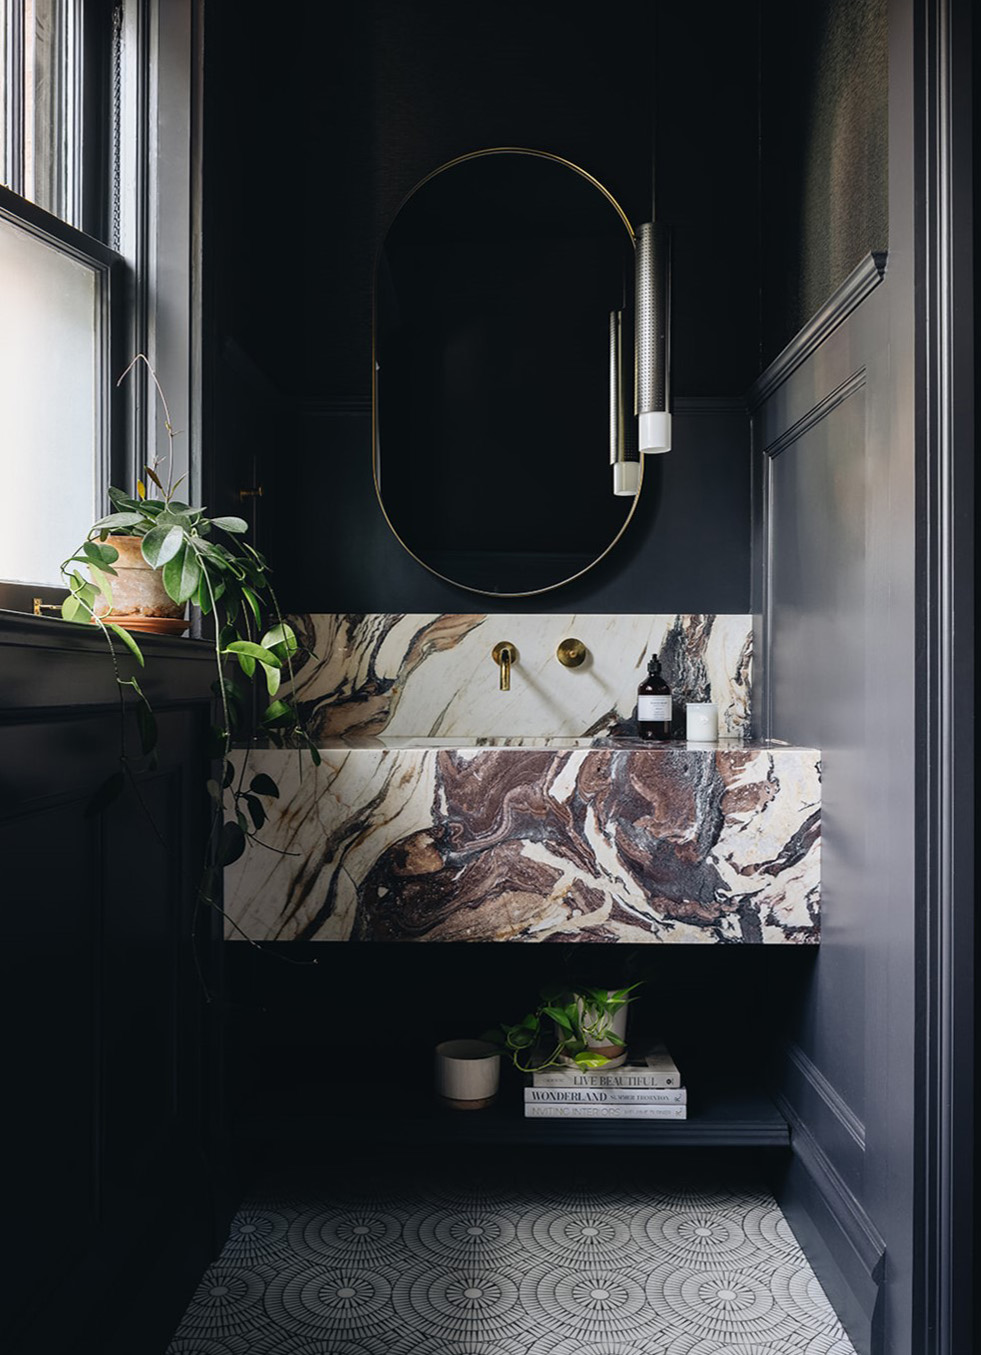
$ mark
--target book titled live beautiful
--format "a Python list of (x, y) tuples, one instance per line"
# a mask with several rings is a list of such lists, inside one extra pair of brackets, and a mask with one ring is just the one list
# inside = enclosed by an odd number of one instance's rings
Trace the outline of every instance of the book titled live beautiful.
[(525, 1118), (602, 1118), (617, 1119), (684, 1120), (687, 1116), (686, 1104), (644, 1103), (547, 1102), (549, 1103), (525, 1103)]
[(612, 1105), (661, 1104), (687, 1104), (687, 1090), (682, 1088), (622, 1087), (600, 1088), (546, 1087), (532, 1086), (524, 1089), (525, 1104), (589, 1104)]
[(547, 1069), (533, 1074), (533, 1087), (570, 1088), (589, 1088), (681, 1088), (681, 1079), (678, 1068), (665, 1049), (660, 1046), (641, 1059), (631, 1060), (614, 1069), (583, 1070), (565, 1067)]

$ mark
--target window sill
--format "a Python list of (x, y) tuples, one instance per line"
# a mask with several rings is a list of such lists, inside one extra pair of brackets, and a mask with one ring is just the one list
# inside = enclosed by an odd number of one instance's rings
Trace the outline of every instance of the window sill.
[[(54, 707), (102, 706), (118, 701), (118, 690), (103, 634), (98, 629), (49, 617), (38, 617), (0, 609), (0, 670), (3, 674), (0, 703), (4, 709), (48, 709)], [(153, 703), (208, 699), (214, 675), (214, 648), (208, 640), (140, 634), (136, 638), (148, 666), (141, 670), (120, 641), (115, 645), (121, 676), (139, 675), (139, 684)]]

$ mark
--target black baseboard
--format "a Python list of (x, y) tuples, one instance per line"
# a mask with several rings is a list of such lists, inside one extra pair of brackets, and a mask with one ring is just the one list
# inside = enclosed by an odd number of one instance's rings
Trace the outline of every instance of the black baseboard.
[(885, 1245), (861, 1204), (806, 1128), (802, 1125), (788, 1101), (780, 1100), (781, 1107), (791, 1125), (792, 1149), (783, 1177), (775, 1184), (778, 1203), (859, 1355), (884, 1355), (882, 1287), (886, 1264)]

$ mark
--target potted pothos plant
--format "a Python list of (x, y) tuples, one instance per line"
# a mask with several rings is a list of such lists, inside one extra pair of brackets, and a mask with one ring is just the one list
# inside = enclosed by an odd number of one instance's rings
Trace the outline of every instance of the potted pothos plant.
[[(215, 679), (212, 687), (216, 717), (211, 728), (210, 761), (221, 769), (206, 785), (214, 807), (198, 900), (215, 907), (220, 870), (241, 856), (249, 839), (255, 839), (266, 821), (265, 799), (278, 797), (278, 786), (266, 772), (249, 776), (247, 757), (237, 770), (230, 757), (233, 744), (253, 737), (251, 685), (260, 683), (265, 693), (257, 728), (274, 744), (306, 747), (315, 765), (321, 757), (291, 702), (278, 695), (284, 675), (293, 676), (293, 660), (299, 648), (296, 634), (280, 613), (266, 559), (245, 538), (249, 525), (237, 516), (208, 516), (206, 509), (177, 499), (180, 482), (172, 480), (174, 431), (164, 393), (149, 361), (140, 353), (125, 370), (121, 382), (140, 361), (146, 365), (162, 407), (168, 439), (168, 456), (146, 468), (134, 495), (113, 486), (107, 491), (113, 511), (93, 524), (80, 548), (61, 566), (69, 593), (62, 606), (64, 620), (97, 625), (107, 638), (125, 722), (127, 691), (133, 691), (140, 750), (135, 756), (121, 739), (120, 767), (98, 788), (87, 809), (93, 815), (116, 799), (141, 765), (154, 765), (158, 731), (153, 710), (135, 675), (123, 676), (117, 643), (144, 669), (145, 659), (133, 630), (185, 630), (184, 611), (189, 602), (212, 620)], [(133, 573), (152, 576), (131, 586)]]
[(628, 1005), (636, 999), (631, 995), (639, 983), (616, 989), (581, 986), (571, 990), (545, 988), (536, 1007), (515, 1024), (502, 1026), (498, 1037), (521, 1072), (534, 1073), (555, 1065), (577, 1067), (584, 1070), (616, 1066), (626, 1058), (626, 1022)]

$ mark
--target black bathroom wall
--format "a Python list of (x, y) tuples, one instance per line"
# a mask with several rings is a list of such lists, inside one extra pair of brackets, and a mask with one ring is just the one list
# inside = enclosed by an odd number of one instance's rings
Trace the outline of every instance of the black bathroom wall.
[(649, 464), (637, 517), (610, 556), (578, 582), (507, 608), (609, 611), (747, 611), (749, 604), (749, 451), (742, 396), (759, 368), (756, 7), (494, 2), (481, 7), (374, 0), (342, 7), (300, 3), (286, 26), (270, 24), (267, 6), (251, 2), (208, 5), (206, 92), (210, 418), (217, 504), (234, 510), (240, 489), (263, 484), (255, 515), (259, 541), (275, 562), (281, 601), (292, 610), (459, 610), (494, 605), (438, 580), (413, 560), (392, 536), (376, 500), (371, 471), (371, 302), (374, 257), (400, 201), (420, 178), (456, 155), (487, 146), (518, 145), (547, 150), (579, 164), (607, 185), (636, 225), (651, 215), (653, 126), (657, 114), (657, 215), (671, 226), (673, 242), (672, 380), (676, 403), (675, 453)]
[[(767, 356), (791, 348), (763, 377), (752, 398), (760, 503), (762, 645), (760, 706), (768, 735), (822, 749), (822, 943), (794, 1025), (789, 1025), (781, 1104), (792, 1125), (793, 1158), (782, 1203), (860, 1353), (911, 1355), (932, 1347), (920, 1321), (917, 1175), (925, 1150), (917, 1128), (928, 1113), (921, 979), (930, 882), (917, 872), (927, 849), (922, 809), (927, 722), (922, 687), (924, 640), (917, 599), (923, 598), (920, 544), (931, 529), (931, 503), (920, 492), (926, 465), (915, 354), (917, 274), (913, 244), (917, 179), (913, 5), (899, 4), (886, 4), (827, 2), (804, 7), (805, 43), (779, 29), (783, 6), (764, 4), (762, 187), (770, 219), (764, 234), (764, 331)], [(868, 264), (864, 299), (826, 303), (863, 258)], [(817, 312), (825, 335), (815, 347), (796, 331)], [(888, 246), (888, 265), (882, 282), (868, 255)]]
[(887, 0), (815, 0), (795, 7), (792, 26), (787, 25), (788, 8), (777, 0), (763, 0), (761, 30), (761, 191), (767, 209), (761, 214), (762, 276), (762, 349), (764, 364), (772, 361), (870, 252), (885, 251), (888, 245)]

